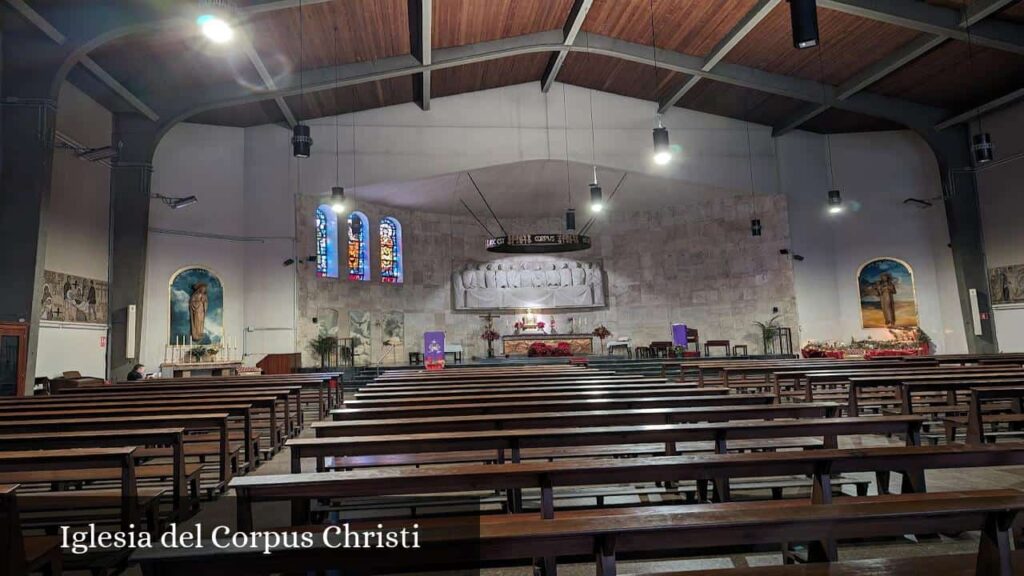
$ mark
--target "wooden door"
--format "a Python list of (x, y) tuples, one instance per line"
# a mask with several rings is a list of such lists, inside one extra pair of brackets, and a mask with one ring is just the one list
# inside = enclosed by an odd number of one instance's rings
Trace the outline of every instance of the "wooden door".
[(27, 366), (28, 338), (28, 325), (21, 323), (0, 323), (0, 396), (25, 395), (25, 382)]

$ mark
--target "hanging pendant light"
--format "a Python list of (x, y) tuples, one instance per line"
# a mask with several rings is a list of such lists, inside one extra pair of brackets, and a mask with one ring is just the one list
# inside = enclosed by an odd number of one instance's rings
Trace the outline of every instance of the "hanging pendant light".
[(596, 165), (593, 168), (593, 182), (589, 185), (590, 195), (590, 208), (592, 212), (598, 213), (602, 211), (604, 207), (603, 193), (601, 187), (598, 182), (597, 176)]
[(339, 214), (344, 212), (346, 206), (344, 188), (339, 186), (336, 186), (331, 188), (331, 207), (333, 212)]
[(819, 35), (816, 8), (816, 0), (790, 0), (791, 23), (794, 47), (798, 49), (810, 48), (819, 45)]
[[(293, 135), (291, 139), (293, 150), (293, 156), (300, 159), (310, 157), (312, 142), (310, 127), (300, 122), (293, 127)], [(302, 4), (300, 0), (298, 8), (299, 12), (299, 73), (300, 89), (299, 93), (300, 101), (300, 116), (304, 114), (303, 81), (303, 52), (302, 47), (304, 43), (304, 34)]]
[(841, 193), (839, 189), (828, 190), (828, 211), (832, 214), (838, 214), (844, 212), (844, 207), (842, 201)]
[(297, 158), (309, 158), (311, 151), (311, 147), (313, 143), (309, 126), (304, 124), (296, 124), (293, 129), (293, 134), (291, 141), (293, 148), (293, 156)]
[(670, 145), (668, 129), (662, 125), (660, 116), (658, 122), (659, 126), (653, 129), (653, 139), (654, 151), (653, 160), (658, 165), (666, 165), (671, 161), (672, 157)]
[[(978, 131), (972, 136), (972, 152), (976, 165), (982, 165), (992, 161), (994, 156), (994, 152), (990, 134), (984, 131), (982, 124), (982, 113), (979, 107), (976, 116)], [(971, 28), (969, 25), (966, 30), (967, 34), (968, 60), (970, 75), (976, 79), (975, 69), (973, 63), (973, 41)], [(967, 13), (967, 5), (964, 8), (964, 16), (966, 19)]]
[(978, 164), (984, 164), (993, 160), (993, 148), (990, 134), (986, 132), (982, 132), (974, 135), (972, 141), (972, 146), (975, 162)]
[(570, 208), (566, 211), (565, 218), (565, 228), (568, 233), (576, 233), (576, 228), (575, 209)]

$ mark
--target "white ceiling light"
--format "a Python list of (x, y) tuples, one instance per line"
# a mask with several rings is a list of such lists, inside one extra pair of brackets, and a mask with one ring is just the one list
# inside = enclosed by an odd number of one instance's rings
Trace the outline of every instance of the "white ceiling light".
[(203, 14), (197, 18), (196, 22), (203, 34), (211, 41), (218, 44), (225, 44), (233, 40), (235, 33), (232, 27), (228, 21), (221, 17), (213, 14)]

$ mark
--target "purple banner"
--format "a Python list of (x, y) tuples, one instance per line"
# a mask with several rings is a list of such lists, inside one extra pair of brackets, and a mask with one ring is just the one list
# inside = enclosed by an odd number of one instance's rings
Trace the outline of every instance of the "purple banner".
[(427, 370), (442, 370), (445, 366), (445, 333), (442, 331), (429, 331), (424, 333), (424, 365)]
[(685, 348), (687, 345), (687, 328), (685, 324), (677, 323), (672, 325), (672, 337), (674, 346), (680, 346)]

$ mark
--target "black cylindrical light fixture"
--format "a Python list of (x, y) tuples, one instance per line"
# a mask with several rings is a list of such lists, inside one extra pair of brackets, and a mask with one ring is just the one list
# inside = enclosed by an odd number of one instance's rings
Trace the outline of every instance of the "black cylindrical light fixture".
[(751, 219), (751, 232), (752, 236), (757, 237), (762, 236), (762, 227), (760, 219)]
[(596, 182), (589, 185), (590, 193), (590, 209), (594, 212), (600, 212), (604, 209), (602, 189)]
[(655, 163), (659, 165), (666, 165), (671, 159), (671, 153), (668, 129), (663, 126), (659, 126), (653, 129), (653, 134), (654, 154), (653, 158)]
[(571, 208), (566, 211), (565, 220), (565, 226), (567, 231), (571, 233), (575, 233), (576, 229), (576, 224), (575, 213), (574, 209)]
[(313, 142), (309, 125), (300, 124), (296, 124), (293, 129), (293, 135), (291, 140), (293, 148), (293, 156), (297, 158), (309, 158)]
[(816, 0), (790, 0), (791, 21), (794, 47), (798, 49), (810, 48), (818, 45), (819, 37), (818, 24), (816, 10)]
[(830, 213), (837, 214), (843, 211), (841, 192), (836, 189), (828, 191), (828, 209)]
[(336, 186), (331, 188), (331, 207), (334, 212), (339, 214), (345, 211), (345, 200), (344, 187)]
[(986, 132), (982, 132), (974, 135), (972, 139), (972, 148), (974, 157), (976, 164), (984, 164), (993, 160), (993, 149), (990, 134)]

